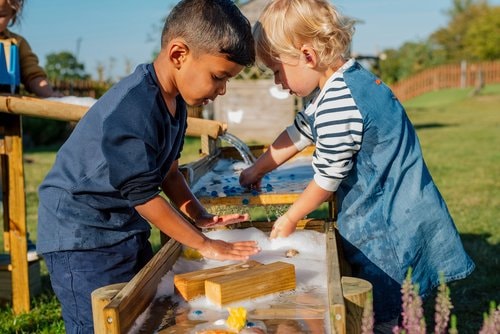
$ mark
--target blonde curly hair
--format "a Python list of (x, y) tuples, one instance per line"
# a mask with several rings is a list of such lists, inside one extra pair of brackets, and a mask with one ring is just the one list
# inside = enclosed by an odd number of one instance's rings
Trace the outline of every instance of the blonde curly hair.
[(253, 35), (256, 43), (257, 59), (261, 64), (266, 59), (277, 59), (281, 54), (296, 58), (300, 57), (300, 48), (305, 44), (309, 44), (316, 52), (321, 65), (327, 66), (348, 55), (354, 29), (354, 21), (341, 15), (332, 4), (325, 0), (273, 0), (264, 9), (253, 29)]

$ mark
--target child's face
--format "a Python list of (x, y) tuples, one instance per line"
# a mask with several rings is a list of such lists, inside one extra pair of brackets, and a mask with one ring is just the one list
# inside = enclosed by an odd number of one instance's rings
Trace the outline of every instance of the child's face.
[(3, 32), (7, 27), (10, 21), (14, 14), (13, 10), (7, 2), (7, 0), (0, 0), (0, 32)]
[(275, 84), (281, 84), (282, 88), (289, 91), (292, 94), (302, 97), (308, 96), (312, 91), (318, 87), (319, 83), (319, 73), (313, 70), (310, 66), (305, 56), (303, 54), (298, 58), (292, 57), (284, 55), (280, 55), (278, 60), (270, 57), (264, 59), (264, 64), (273, 71), (275, 79)]
[(243, 68), (243, 66), (228, 60), (222, 55), (204, 54), (196, 56), (190, 54), (186, 59), (179, 70), (176, 79), (177, 89), (187, 104), (194, 106), (204, 105), (213, 100), (220, 95), (224, 95), (226, 91), (226, 85), (229, 79), (237, 75)]

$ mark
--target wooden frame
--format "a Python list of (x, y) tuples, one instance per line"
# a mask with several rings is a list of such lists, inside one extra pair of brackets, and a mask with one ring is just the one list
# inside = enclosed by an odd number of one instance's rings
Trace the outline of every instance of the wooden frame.
[[(166, 275), (171, 269), (176, 259), (180, 254), (181, 245), (171, 239), (167, 244), (162, 247), (147, 266), (140, 271), (133, 280), (125, 284), (106, 286), (94, 291), (92, 297), (94, 324), (96, 333), (123, 333), (128, 331), (136, 318), (140, 314), (153, 302), (154, 294), (150, 286), (156, 287), (160, 281), (162, 275)], [(371, 291), (371, 284), (363, 280), (345, 276), (348, 272), (348, 268), (343, 260), (337, 231), (334, 226), (335, 213), (333, 197), (329, 201), (329, 220), (305, 219), (300, 222), (298, 228), (317, 230), (326, 234), (327, 262), (327, 282), (329, 317), (331, 333), (343, 334), (348, 333), (356, 334), (361, 332), (362, 311), (368, 299), (368, 295)], [(195, 162), (182, 166), (182, 170), (190, 186), (212, 168), (218, 159), (231, 157), (236, 159), (240, 157), (235, 149), (230, 147), (218, 148), (212, 155), (206, 156)], [(297, 198), (297, 194), (271, 194), (266, 196), (262, 195), (252, 196), (248, 205), (291, 204)], [(241, 196), (216, 198), (199, 198), (205, 206), (216, 205), (241, 205)], [(271, 231), (272, 223), (268, 222), (246, 222), (238, 225), (238, 228), (255, 227), (266, 232)], [(187, 328), (180, 325), (160, 329), (159, 333), (180, 333)], [(267, 149), (263, 146), (251, 147), (252, 153), (258, 156)], [(141, 301), (137, 303), (131, 303), (135, 296), (140, 296)], [(305, 155), (312, 153), (313, 147), (303, 153)], [(156, 316), (162, 312), (153, 311)], [(163, 323), (160, 318), (155, 321)]]
[[(12, 274), (12, 301), (14, 313), (18, 314), (30, 311), (30, 296), (27, 254), (27, 246), (26, 205), (25, 200), (21, 116), (44, 118), (66, 121), (79, 121), (87, 111), (88, 107), (35, 98), (0, 94), (0, 155), (2, 186), (4, 248), (10, 255), (10, 263), (7, 267)], [(202, 154), (207, 155), (214, 149), (216, 140), (226, 129), (225, 125), (218, 122), (188, 117), (187, 135), (202, 137)]]

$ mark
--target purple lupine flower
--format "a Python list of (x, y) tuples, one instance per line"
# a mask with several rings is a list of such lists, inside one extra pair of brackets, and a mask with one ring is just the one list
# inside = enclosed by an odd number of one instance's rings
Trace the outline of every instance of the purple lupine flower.
[(426, 330), (423, 307), (422, 306), (422, 301), (418, 293), (418, 287), (412, 284), (411, 278), (412, 270), (409, 268), (406, 279), (403, 283), (401, 291), (402, 291), (402, 315), (403, 319), (402, 324), (402, 329), (398, 326), (393, 329), (393, 334), (398, 334), (402, 332), (406, 334), (425, 334)]
[(450, 319), (450, 311), (453, 307), (450, 297), (450, 292), (445, 282), (442, 274), (440, 280), (441, 281), (436, 298), (435, 311), (435, 321), (434, 334), (446, 334), (446, 330)]
[(364, 306), (362, 318), (362, 324), (361, 333), (364, 334), (373, 334), (374, 328), (374, 323), (373, 302), (373, 298), (372, 293), (368, 293), (367, 299)]
[(482, 327), (479, 333), (480, 334), (496, 334), (500, 333), (500, 306), (496, 307), (494, 302), (493, 301), (490, 305), (490, 310), (489, 314), (485, 314), (485, 315)]

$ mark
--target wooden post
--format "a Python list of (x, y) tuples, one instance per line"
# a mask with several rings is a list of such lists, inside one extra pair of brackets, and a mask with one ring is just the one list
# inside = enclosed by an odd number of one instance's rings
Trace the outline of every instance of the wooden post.
[(17, 115), (0, 115), (3, 125), (2, 152), (2, 181), (6, 184), (2, 186), (6, 191), (3, 198), (4, 208), (4, 225), (5, 247), (10, 251), (10, 255), (12, 270), (12, 293), (13, 309), (15, 314), (19, 314), (30, 310), (30, 295), (28, 269), (27, 254), (26, 219), (26, 212), (24, 190), (23, 153), (22, 149), (21, 128), (21, 117)]
[(92, 308), (94, 328), (94, 333), (98, 334), (102, 334), (107, 332), (106, 324), (108, 319), (104, 319), (104, 309), (110, 302), (127, 283), (117, 283), (100, 288), (93, 291), (91, 295), (92, 303)]
[(327, 234), (326, 248), (327, 256), (327, 276), (328, 298), (328, 302), (330, 318), (330, 323), (333, 327), (331, 330), (333, 334), (346, 334), (346, 308), (342, 289), (341, 278), (341, 269), (339, 261), (339, 250), (336, 243), (335, 231), (332, 223), (330, 225)]
[(372, 285), (367, 281), (362, 279), (345, 276), (341, 278), (342, 283), (343, 295), (345, 299), (346, 311), (347, 316), (346, 319), (346, 333), (353, 334), (357, 334), (361, 333), (363, 311), (366, 305), (368, 297), (372, 290)]

